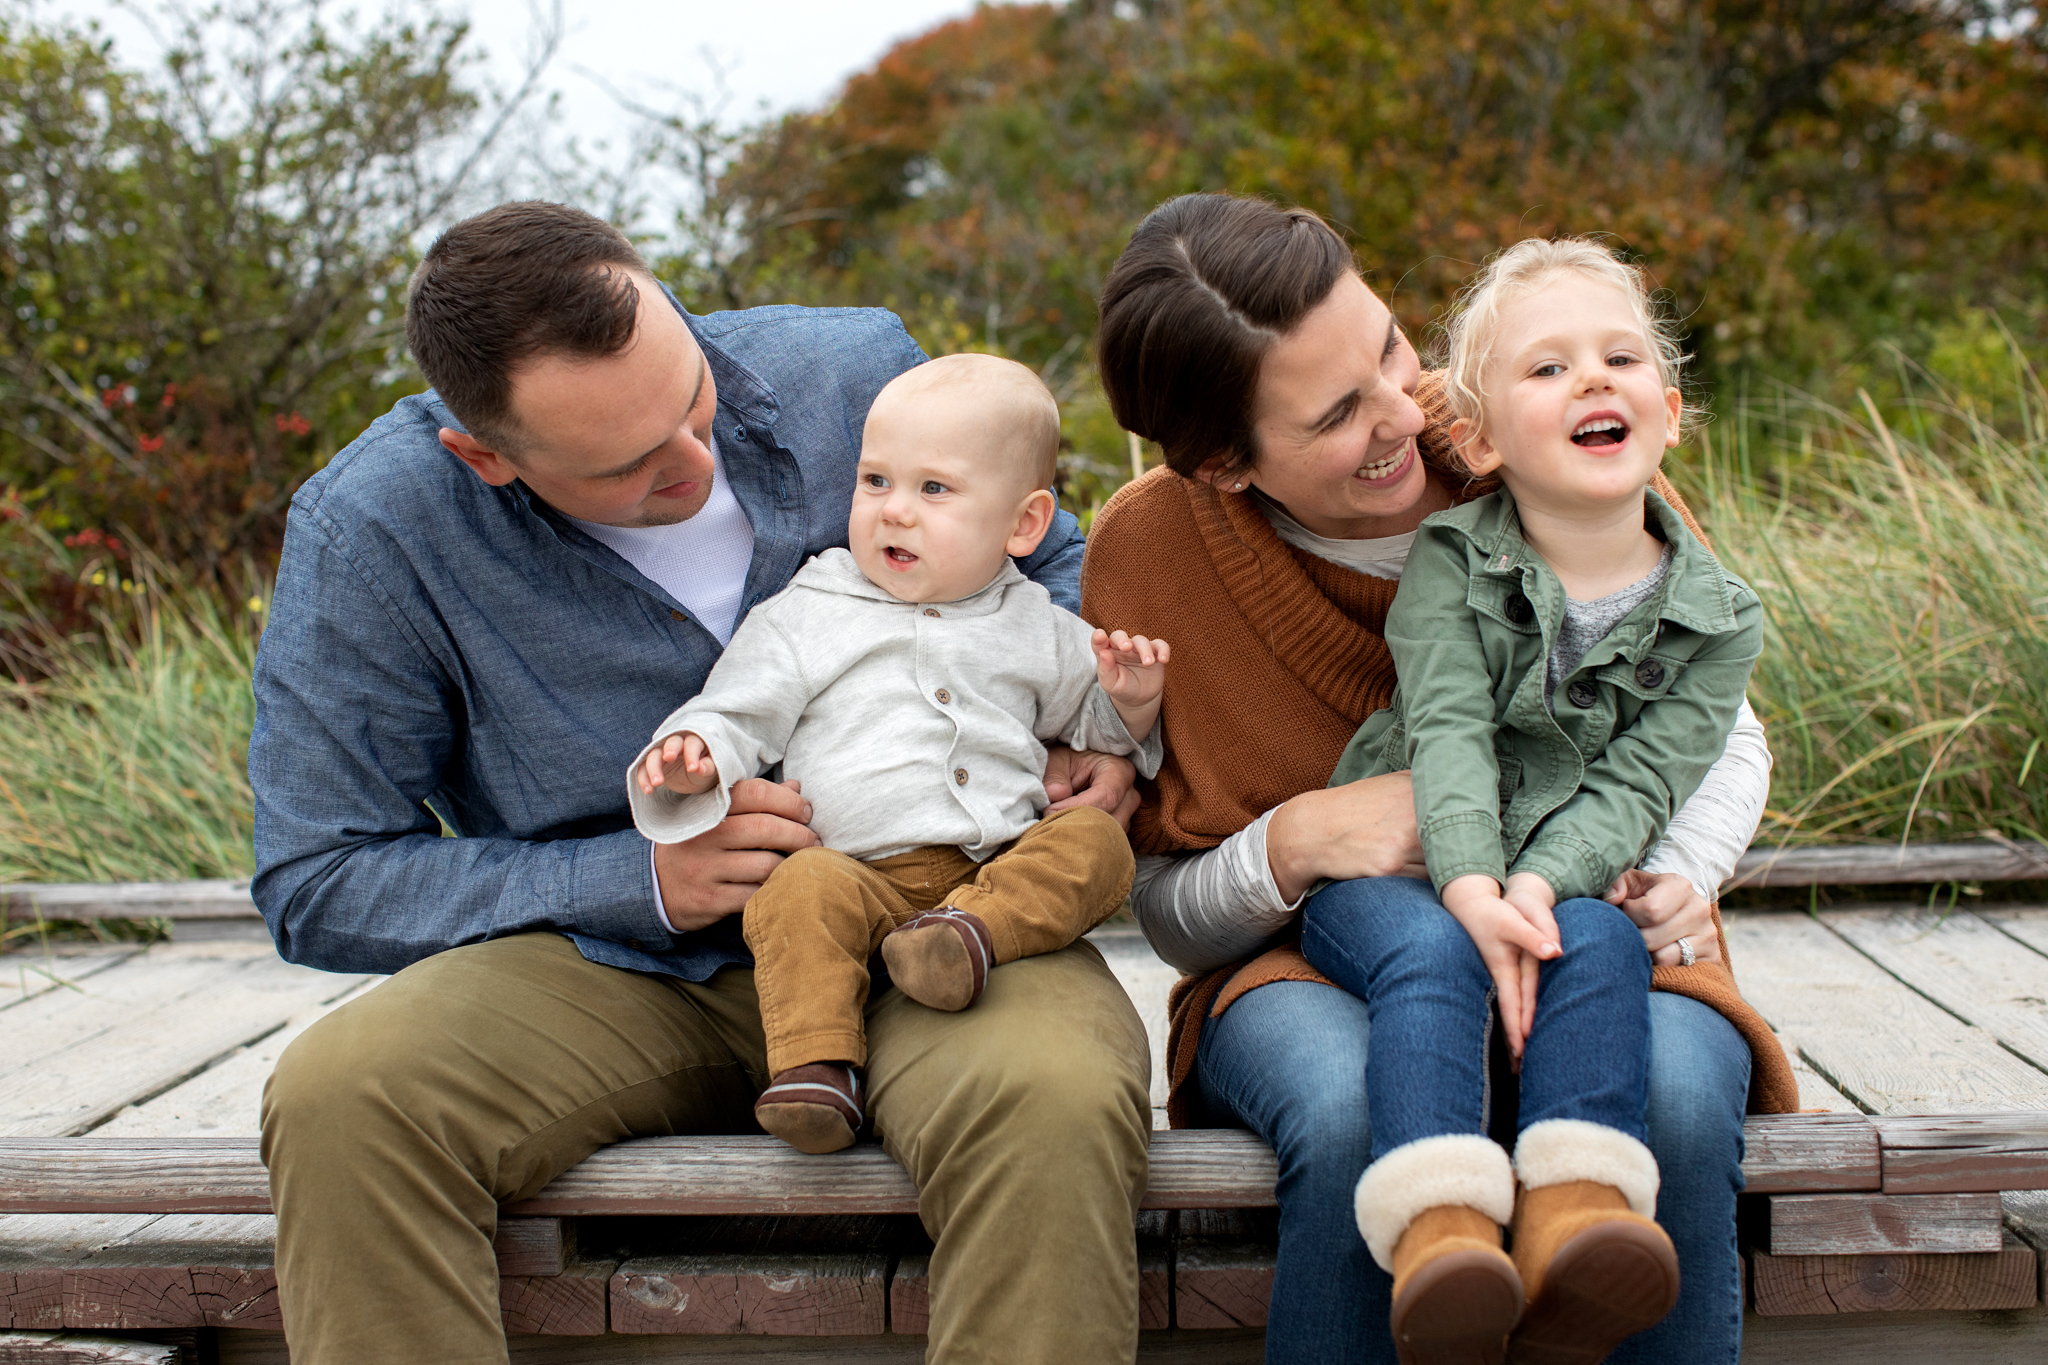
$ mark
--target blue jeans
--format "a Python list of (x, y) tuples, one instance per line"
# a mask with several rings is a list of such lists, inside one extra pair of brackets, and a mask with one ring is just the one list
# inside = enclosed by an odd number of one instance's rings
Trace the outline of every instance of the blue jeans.
[[(1313, 897), (1303, 911), (1302, 950), (1318, 970), (1366, 1004), (1373, 1041), (1366, 1074), (1374, 1159), (1416, 1140), (1447, 1134), (1487, 1134), (1490, 1102), (1488, 1055), (1493, 1029), (1493, 981), (1467, 931), (1443, 907), (1429, 881), (1384, 876), (1335, 884)], [(1591, 1121), (1645, 1140), (1650, 962), (1639, 931), (1621, 910), (1602, 901), (1578, 897), (1555, 906), (1562, 955), (1541, 965), (1536, 1015), (1522, 1065), (1517, 1132), (1549, 1118)]]
[[(1197, 1061), (1199, 1092), (1210, 1123), (1239, 1122), (1259, 1133), (1279, 1154), (1280, 1245), (1265, 1348), (1269, 1365), (1391, 1365), (1396, 1356), (1387, 1329), (1392, 1280), (1373, 1263), (1355, 1226), (1351, 1195), (1373, 1151), (1365, 1079), (1369, 1016), (1364, 1000), (1320, 984), (1282, 982), (1249, 993), (1204, 1026)], [(1683, 997), (1655, 992), (1649, 996), (1648, 1142), (1662, 1169), (1657, 1217), (1676, 1243), (1683, 1286), (1677, 1307), (1660, 1325), (1620, 1345), (1610, 1362), (1737, 1365), (1741, 1344), (1741, 1265), (1736, 1243), (1735, 1198), (1741, 1188), (1742, 1128), (1750, 1065), (1749, 1052), (1732, 1026), (1711, 1008)]]

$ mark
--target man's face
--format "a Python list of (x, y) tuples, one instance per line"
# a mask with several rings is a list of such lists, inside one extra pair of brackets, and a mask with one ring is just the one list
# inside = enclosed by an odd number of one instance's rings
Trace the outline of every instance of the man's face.
[(567, 516), (606, 525), (644, 527), (675, 524), (694, 516), (709, 500), (716, 465), (709, 446), (716, 405), (715, 386), (702, 352), (679, 313), (650, 277), (634, 274), (640, 297), (634, 337), (619, 354), (595, 359), (551, 355), (534, 358), (513, 373), (511, 404), (517, 443), (516, 473), (536, 495)]

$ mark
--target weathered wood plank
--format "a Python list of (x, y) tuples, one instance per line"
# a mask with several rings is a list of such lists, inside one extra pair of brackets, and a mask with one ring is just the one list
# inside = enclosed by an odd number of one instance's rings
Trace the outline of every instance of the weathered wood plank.
[(150, 883), (146, 882), (99, 884), (0, 884), (0, 904), (7, 920), (54, 919), (145, 918), (204, 919), (261, 919), (249, 894), (249, 881), (224, 879)]
[(1758, 1252), (1752, 1254), (1754, 1305), (1759, 1315), (1774, 1316), (1930, 1310), (2014, 1309), (2033, 1307), (2039, 1300), (2039, 1257), (2032, 1247), (2008, 1232), (1999, 1251), (1955, 1254), (1885, 1254), (1858, 1256), (1800, 1256)]
[(501, 1261), (500, 1304), (506, 1332), (558, 1336), (601, 1336), (608, 1330), (610, 1283), (618, 1262), (575, 1262), (556, 1274), (542, 1275), (503, 1274)]
[(0, 1134), (57, 1136), (87, 1131), (130, 1104), (166, 1089), (220, 1057), (276, 1029), (293, 1016), (352, 990), (364, 978), (335, 976), (283, 963), (267, 945), (212, 944), (154, 949), (95, 976), (81, 990), (49, 993), (8, 1010), (8, 1047), (0, 1057)]
[(1967, 912), (1943, 913), (1923, 909), (1830, 912), (1821, 917), (1826, 924), (1892, 974), (1966, 1022), (1983, 1029), (2038, 1068), (2048, 1068), (2048, 957), (2020, 948), (1995, 926)]
[(1785, 1052), (1798, 1087), (1800, 1109), (1840, 1114), (1858, 1114), (1862, 1112), (1853, 1102), (1839, 1092), (1793, 1049), (1787, 1046)]
[(2048, 1076), (2003, 1049), (1990, 1034), (1962, 1022), (1896, 980), (1822, 924), (1804, 917), (1733, 912), (1724, 917), (1737, 978), (1745, 996), (1798, 1052), (1846, 1096), (1876, 1113), (2003, 1111), (2048, 1108)]
[(2048, 908), (2037, 907), (1988, 908), (1978, 911), (1978, 917), (2014, 939), (2043, 954), (2048, 954)]
[(1783, 1195), (1770, 1197), (1769, 1252), (1779, 1255), (1855, 1255), (1894, 1252), (1997, 1252), (2001, 1246), (2002, 1217), (1997, 1193), (1912, 1195)]
[[(923, 1335), (929, 1331), (930, 1297), (929, 1257), (925, 1255), (906, 1255), (899, 1258), (889, 1284), (889, 1330), (896, 1334)], [(1164, 1244), (1148, 1245), (1140, 1238), (1139, 1313), (1141, 1331), (1164, 1330), (1171, 1327), (1173, 1258)]]
[(1724, 889), (1788, 886), (1914, 883), (2048, 878), (2048, 847), (2032, 843), (2002, 843), (1985, 841), (1941, 844), (1848, 846), (1844, 845), (1789, 849), (1755, 848), (1744, 854)]
[(0, 1011), (54, 990), (75, 988), (83, 981), (140, 953), (144, 948), (138, 944), (85, 952), (41, 953), (30, 950), (13, 952), (0, 959)]
[(1757, 1194), (1792, 1193), (1812, 1191), (1877, 1191), (1882, 1183), (1879, 1147), (1876, 1131), (1862, 1114), (1826, 1114), (1752, 1115), (1744, 1125), (1745, 1153), (1743, 1168), (1747, 1191)]
[(885, 1330), (889, 1263), (884, 1253), (800, 1253), (784, 1255), (707, 1255), (639, 1257), (623, 1262), (610, 1280), (610, 1312), (613, 1331), (630, 1334), (868, 1335)]
[(171, 1365), (178, 1365), (180, 1353), (176, 1346), (65, 1332), (58, 1333), (14, 1332), (0, 1332), (0, 1365)]
[[(696, 1338), (661, 1335), (623, 1335), (615, 1333), (598, 1338), (512, 1336), (508, 1341), (511, 1365), (661, 1365), (682, 1361), (706, 1365), (923, 1365), (927, 1344), (921, 1337), (892, 1334), (867, 1337), (770, 1337), (724, 1336)], [(1264, 1355), (1263, 1330), (1141, 1333), (1136, 1354), (1137, 1365), (1260, 1365)], [(272, 1332), (219, 1333), (219, 1365), (289, 1365), (282, 1339)]]
[(372, 990), (386, 978), (373, 976), (342, 996), (297, 1013), (277, 1030), (219, 1059), (191, 1078), (142, 1103), (126, 1107), (91, 1132), (94, 1138), (127, 1138), (183, 1136), (256, 1136), (260, 1130), (260, 1103), (263, 1089), (284, 1049), (320, 1018)]
[(0, 1217), (0, 1327), (54, 1331), (64, 1328), (64, 1280), (66, 1273), (105, 1246), (160, 1221), (157, 1214), (91, 1214), (87, 1215), (15, 1215)]
[(2048, 1357), (2048, 1309), (1955, 1312), (1942, 1311), (1776, 1317), (1745, 1316), (1742, 1365), (1927, 1365), (2038, 1365)]
[(546, 1277), (563, 1274), (574, 1255), (574, 1225), (555, 1218), (504, 1217), (499, 1220), (492, 1246), (501, 1275)]
[(1924, 1193), (2048, 1189), (2048, 1111), (2025, 1113), (1942, 1116), (1883, 1117), (1873, 1120), (1883, 1154), (1885, 1193)]

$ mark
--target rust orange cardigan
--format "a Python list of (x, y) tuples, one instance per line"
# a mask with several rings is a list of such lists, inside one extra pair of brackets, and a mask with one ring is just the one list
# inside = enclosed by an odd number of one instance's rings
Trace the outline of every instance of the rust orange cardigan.
[[(1284, 544), (1247, 495), (1225, 493), (1161, 467), (1128, 484), (1099, 512), (1090, 531), (1082, 578), (1084, 618), (1171, 640), (1176, 646), (1160, 716), (1167, 757), (1131, 825), (1132, 841), (1141, 854), (1183, 854), (1212, 848), (1263, 813), (1302, 792), (1325, 786), (1344, 746), (1363, 719), (1390, 702), (1396, 674), (1381, 632), (1397, 584), (1343, 568)], [(1202, 1019), (1219, 1015), (1247, 991), (1281, 979), (1326, 982), (1291, 943), (1209, 973), (1181, 978), (1171, 996), (1169, 1119), (1182, 1126)], [(1729, 1019), (1751, 1049), (1750, 1112), (1788, 1112), (1799, 1107), (1796, 1080), (1773, 1032), (1736, 989), (1716, 907), (1722, 962), (1653, 969), (1652, 988), (1699, 999)], [(1652, 485), (1698, 530), (1684, 504), (1660, 473)]]

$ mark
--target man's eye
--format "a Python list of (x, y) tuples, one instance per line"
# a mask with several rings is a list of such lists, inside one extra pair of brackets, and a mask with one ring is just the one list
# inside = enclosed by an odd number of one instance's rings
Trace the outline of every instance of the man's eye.
[(935, 496), (948, 491), (946, 486), (934, 480), (926, 480), (922, 485), (921, 491), (928, 496)]

